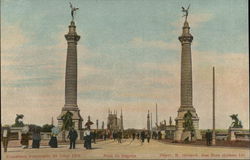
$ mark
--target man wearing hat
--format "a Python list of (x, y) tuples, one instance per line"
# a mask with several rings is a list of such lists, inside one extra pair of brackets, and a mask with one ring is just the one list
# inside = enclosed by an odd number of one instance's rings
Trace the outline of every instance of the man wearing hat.
[(32, 139), (33, 137), (32, 148), (39, 148), (40, 146), (41, 137), (40, 132), (40, 128), (39, 127), (35, 127), (33, 130)]
[(70, 140), (70, 148), (68, 149), (73, 149), (71, 148), (75, 149), (75, 142), (78, 136), (77, 131), (72, 127), (71, 127), (69, 132), (68, 137)]
[(212, 135), (211, 131), (208, 129), (205, 135), (206, 141), (206, 142), (208, 146), (211, 145)]
[(7, 148), (10, 135), (10, 129), (8, 125), (4, 125), (6, 126), (3, 126), (3, 131), (2, 129), (3, 135), (2, 133), (3, 137), (3, 142), (4, 152), (7, 152)]

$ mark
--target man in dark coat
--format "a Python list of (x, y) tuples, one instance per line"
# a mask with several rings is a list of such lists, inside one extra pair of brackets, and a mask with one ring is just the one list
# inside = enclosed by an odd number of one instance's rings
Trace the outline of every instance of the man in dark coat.
[(137, 139), (141, 138), (140, 137), (140, 134), (138, 132), (137, 134)]
[(162, 136), (162, 134), (160, 130), (158, 133), (158, 139), (161, 140)]
[(72, 146), (74, 150), (75, 148), (75, 142), (78, 136), (77, 131), (72, 127), (69, 132), (68, 137), (70, 140), (70, 148), (68, 149), (72, 149)]
[(133, 141), (135, 138), (136, 134), (134, 132), (132, 135)]
[(117, 133), (118, 144), (119, 143), (123, 143), (121, 142), (122, 138), (122, 133), (120, 129)]
[(147, 134), (147, 140), (148, 144), (150, 142), (150, 138), (151, 136), (149, 131)]
[(2, 138), (4, 139), (2, 139), (4, 150), (4, 152), (7, 152), (8, 143), (10, 135), (10, 127), (7, 125), (5, 125), (2, 129)]
[(35, 127), (32, 135), (33, 140), (32, 144), (32, 148), (39, 148), (40, 146), (41, 137), (40, 134), (40, 129), (37, 127)]
[(206, 140), (206, 144), (209, 145), (211, 145), (212, 135), (211, 131), (208, 129), (205, 135)]
[(113, 132), (113, 136), (114, 142), (116, 140), (117, 136), (117, 132), (115, 131)]
[(105, 130), (104, 135), (104, 139), (106, 142), (107, 135)]
[(145, 136), (145, 132), (143, 130), (141, 133), (141, 142), (144, 143)]

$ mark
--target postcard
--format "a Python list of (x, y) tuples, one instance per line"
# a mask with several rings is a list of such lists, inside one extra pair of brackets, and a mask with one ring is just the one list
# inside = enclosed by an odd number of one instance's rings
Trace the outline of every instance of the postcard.
[(249, 40), (248, 17), (248, 0), (213, 0), (209, 1), (191, 0), (136, 0), (132, 1), (118, 0), (1, 0), (1, 159), (8, 160), (59, 160), (104, 159), (249, 159), (250, 136), (249, 127), (249, 65), (248, 44)]

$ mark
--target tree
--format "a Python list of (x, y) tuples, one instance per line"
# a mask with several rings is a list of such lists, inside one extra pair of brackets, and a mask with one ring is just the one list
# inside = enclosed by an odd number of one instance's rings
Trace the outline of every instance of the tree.
[(67, 111), (62, 117), (63, 122), (62, 129), (63, 133), (62, 131), (62, 137), (65, 142), (66, 140), (65, 135), (65, 131), (70, 129), (70, 128), (74, 126), (74, 124), (72, 118), (73, 114), (69, 111)]
[(32, 124), (27, 125), (29, 126), (29, 131), (34, 132), (35, 129), (37, 129), (41, 130), (43, 128), (38, 125)]
[(43, 124), (41, 131), (44, 132), (51, 132), (51, 129), (55, 126), (50, 124), (45, 124), (44, 126)]

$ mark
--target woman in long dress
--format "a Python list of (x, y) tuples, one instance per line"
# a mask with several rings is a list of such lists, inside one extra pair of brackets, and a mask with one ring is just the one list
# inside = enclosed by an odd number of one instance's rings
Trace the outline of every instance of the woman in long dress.
[(51, 137), (50, 141), (49, 142), (50, 147), (53, 148), (57, 148), (58, 146), (57, 139), (57, 135), (56, 134), (52, 134)]
[(90, 126), (87, 126), (87, 128), (84, 132), (84, 147), (87, 149), (91, 149), (91, 139)]
[(23, 149), (28, 148), (29, 144), (29, 126), (25, 126), (22, 128), (21, 141), (22, 142), (20, 142), (22, 146)]

